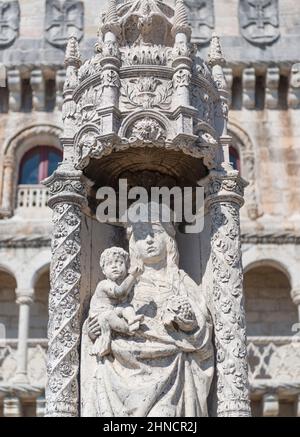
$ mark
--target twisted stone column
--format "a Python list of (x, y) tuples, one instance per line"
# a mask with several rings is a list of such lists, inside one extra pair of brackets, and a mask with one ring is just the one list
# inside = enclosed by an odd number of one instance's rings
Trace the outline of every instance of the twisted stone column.
[(79, 356), (78, 349), (80, 334), (80, 281), (81, 277), (80, 262), (81, 243), (80, 234), (82, 213), (81, 209), (86, 201), (84, 185), (80, 182), (81, 172), (66, 169), (61, 166), (45, 183), (50, 189), (51, 197), (48, 204), (53, 210), (52, 260), (50, 278), (51, 287), (49, 303), (48, 348), (48, 363), (47, 367), (48, 381), (46, 389), (46, 415), (53, 417), (73, 417), (78, 416), (78, 404), (79, 400), (78, 389)]
[(250, 410), (248, 392), (248, 372), (245, 319), (243, 296), (243, 277), (241, 255), (239, 210), (243, 203), (243, 192), (246, 184), (238, 175), (237, 171), (232, 170), (227, 172), (212, 172), (208, 186), (207, 201), (211, 217), (211, 252), (213, 283), (212, 313), (214, 321), (217, 371), (218, 416), (250, 416)]

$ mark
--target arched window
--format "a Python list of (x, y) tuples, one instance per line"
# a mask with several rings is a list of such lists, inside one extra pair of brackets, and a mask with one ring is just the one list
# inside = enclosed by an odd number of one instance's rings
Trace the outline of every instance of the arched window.
[(229, 151), (230, 161), (232, 164), (234, 169), (240, 171), (240, 158), (238, 150), (235, 147), (231, 146), (230, 145)]
[(244, 283), (245, 305), (248, 335), (253, 336), (287, 336), (292, 334), (291, 326), (298, 321), (297, 312), (297, 308), (291, 298), (290, 290), (291, 290), (290, 282), (286, 274), (277, 268), (267, 265), (254, 266), (244, 274)]
[(62, 158), (62, 153), (57, 149), (53, 147), (45, 146), (38, 146), (28, 151), (23, 157), (20, 165), (19, 182), (20, 185), (33, 185), (40, 184), (42, 180), (50, 176), (57, 167)]

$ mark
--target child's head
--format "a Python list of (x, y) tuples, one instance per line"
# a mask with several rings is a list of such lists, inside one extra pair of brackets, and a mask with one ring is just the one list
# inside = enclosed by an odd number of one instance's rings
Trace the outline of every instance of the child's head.
[(124, 279), (127, 273), (129, 266), (129, 255), (124, 249), (117, 247), (112, 247), (107, 249), (101, 254), (100, 261), (100, 266), (106, 278), (110, 279), (114, 281)]

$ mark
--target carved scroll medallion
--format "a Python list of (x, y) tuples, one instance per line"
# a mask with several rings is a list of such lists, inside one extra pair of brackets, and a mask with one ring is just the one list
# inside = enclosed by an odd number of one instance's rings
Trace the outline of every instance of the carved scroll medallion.
[(239, 0), (239, 16), (241, 33), (245, 39), (253, 44), (262, 45), (270, 44), (276, 41), (280, 37), (278, 6), (278, 0)]

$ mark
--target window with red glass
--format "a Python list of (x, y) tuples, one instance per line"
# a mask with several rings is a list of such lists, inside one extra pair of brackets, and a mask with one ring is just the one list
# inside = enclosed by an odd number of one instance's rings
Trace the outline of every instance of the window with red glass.
[(234, 147), (230, 146), (229, 151), (230, 162), (232, 163), (234, 169), (240, 171), (241, 171), (240, 160), (240, 158), (238, 150)]
[(20, 166), (19, 180), (19, 184), (23, 185), (31, 185), (40, 184), (42, 180), (50, 176), (57, 167), (58, 163), (62, 161), (62, 153), (57, 149), (53, 147), (45, 146), (38, 146), (28, 151), (23, 157)]

